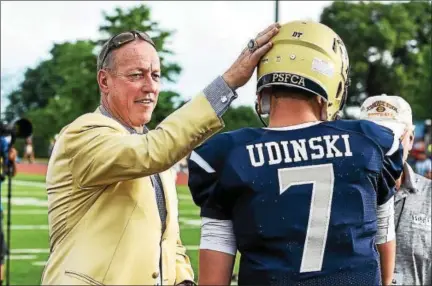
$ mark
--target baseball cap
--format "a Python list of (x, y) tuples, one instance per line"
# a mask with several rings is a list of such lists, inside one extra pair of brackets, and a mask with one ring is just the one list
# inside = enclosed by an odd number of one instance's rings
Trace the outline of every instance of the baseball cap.
[(391, 129), (396, 136), (402, 136), (407, 128), (415, 129), (412, 120), (412, 111), (410, 106), (406, 100), (399, 96), (394, 96), (383, 94), (384, 95), (373, 96), (366, 99), (363, 103), (360, 110), (360, 119), (369, 120)]

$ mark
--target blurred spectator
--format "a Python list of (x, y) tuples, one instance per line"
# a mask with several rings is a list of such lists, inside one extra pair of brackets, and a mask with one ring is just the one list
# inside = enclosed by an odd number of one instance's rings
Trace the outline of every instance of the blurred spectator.
[[(432, 160), (430, 156), (431, 148), (431, 144), (426, 144), (425, 140), (421, 139), (414, 143), (408, 162), (413, 169), (414, 169), (416, 173), (427, 178), (432, 179)], [(427, 135), (425, 139), (430, 140)], [(425, 135), (428, 133), (425, 130)]]
[(181, 173), (179, 172), (186, 174), (188, 173), (187, 158), (188, 157), (184, 157), (174, 165), (174, 169), (175, 169), (177, 173)]
[(414, 168), (416, 173), (427, 178), (432, 179), (432, 162), (430, 158), (428, 158), (425, 147), (423, 149), (418, 152), (415, 164), (414, 163)]
[(424, 136), (423, 136), (427, 154), (429, 156), (431, 156), (432, 154), (431, 145), (432, 147), (432, 132), (431, 119), (429, 119), (425, 120)]
[(48, 150), (48, 157), (51, 157), (52, 152), (55, 144), (57, 140), (59, 135), (57, 134), (56, 134), (53, 139), (50, 140), (50, 144)]
[(182, 159), (179, 163), (179, 171), (185, 174), (188, 174), (188, 168), (187, 159), (186, 157)]
[(414, 162), (413, 163), (418, 160), (419, 154), (424, 151), (426, 147), (425, 143), (421, 138), (414, 143), (411, 153), (412, 158)]
[(30, 163), (34, 163), (35, 158), (34, 157), (34, 151), (31, 137), (27, 137), (25, 147), (23, 159), (27, 159), (29, 162)]

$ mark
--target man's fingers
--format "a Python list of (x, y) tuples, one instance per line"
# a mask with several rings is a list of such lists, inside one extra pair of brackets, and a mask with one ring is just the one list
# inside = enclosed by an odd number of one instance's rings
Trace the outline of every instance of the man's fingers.
[(280, 28), (280, 24), (278, 23), (273, 23), (264, 30), (259, 33), (258, 32), (257, 38), (261, 37), (261, 36), (270, 31), (274, 28)]
[(269, 42), (262, 46), (254, 52), (251, 56), (254, 62), (258, 63), (258, 62), (262, 57), (263, 56), (270, 50), (273, 44), (272, 42)]
[(256, 47), (252, 47), (246, 46), (240, 55), (230, 68), (222, 75), (225, 81), (231, 88), (236, 89), (244, 85), (250, 78), (253, 72), (262, 56), (270, 50), (272, 46), (271, 42), (269, 43), (270, 39), (275, 35), (276, 35), (280, 27), (280, 23), (274, 23), (267, 28), (255, 39), (256, 43), (255, 42)]
[(259, 47), (263, 46), (264, 45), (273, 37), (278, 33), (279, 29), (280, 28), (275, 27), (274, 28), (264, 34), (256, 39), (257, 42)]

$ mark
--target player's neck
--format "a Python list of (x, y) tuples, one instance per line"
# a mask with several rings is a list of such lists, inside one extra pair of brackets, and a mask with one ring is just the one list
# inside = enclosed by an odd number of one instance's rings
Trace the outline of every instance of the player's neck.
[(319, 113), (320, 115), (319, 109), (311, 106), (310, 102), (304, 100), (292, 99), (285, 99), (283, 100), (279, 100), (274, 106), (274, 108), (272, 108), (269, 120), (269, 127), (281, 127), (297, 125), (310, 122), (315, 122), (320, 120)]

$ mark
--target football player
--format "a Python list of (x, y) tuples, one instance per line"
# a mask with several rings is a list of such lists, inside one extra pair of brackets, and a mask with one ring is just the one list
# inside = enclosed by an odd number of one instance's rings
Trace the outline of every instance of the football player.
[[(384, 272), (385, 283), (390, 283), (394, 264), (394, 243), (393, 200), (395, 181), (401, 176), (403, 151), (400, 142), (404, 130), (395, 134), (391, 130), (367, 121), (355, 121), (337, 120), (347, 98), (349, 61), (346, 49), (340, 37), (326, 25), (310, 21), (295, 21), (283, 25), (273, 41), (273, 47), (260, 61), (257, 72), (257, 113), (269, 115), (269, 126), (261, 128), (246, 128), (216, 135), (194, 151), (189, 158), (189, 186), (195, 203), (200, 206), (202, 219), (199, 276), (199, 284), (229, 285), (236, 252), (240, 251), (239, 285), (377, 285), (381, 283), (380, 258), (389, 267)], [(386, 245), (381, 250), (376, 244)]]

